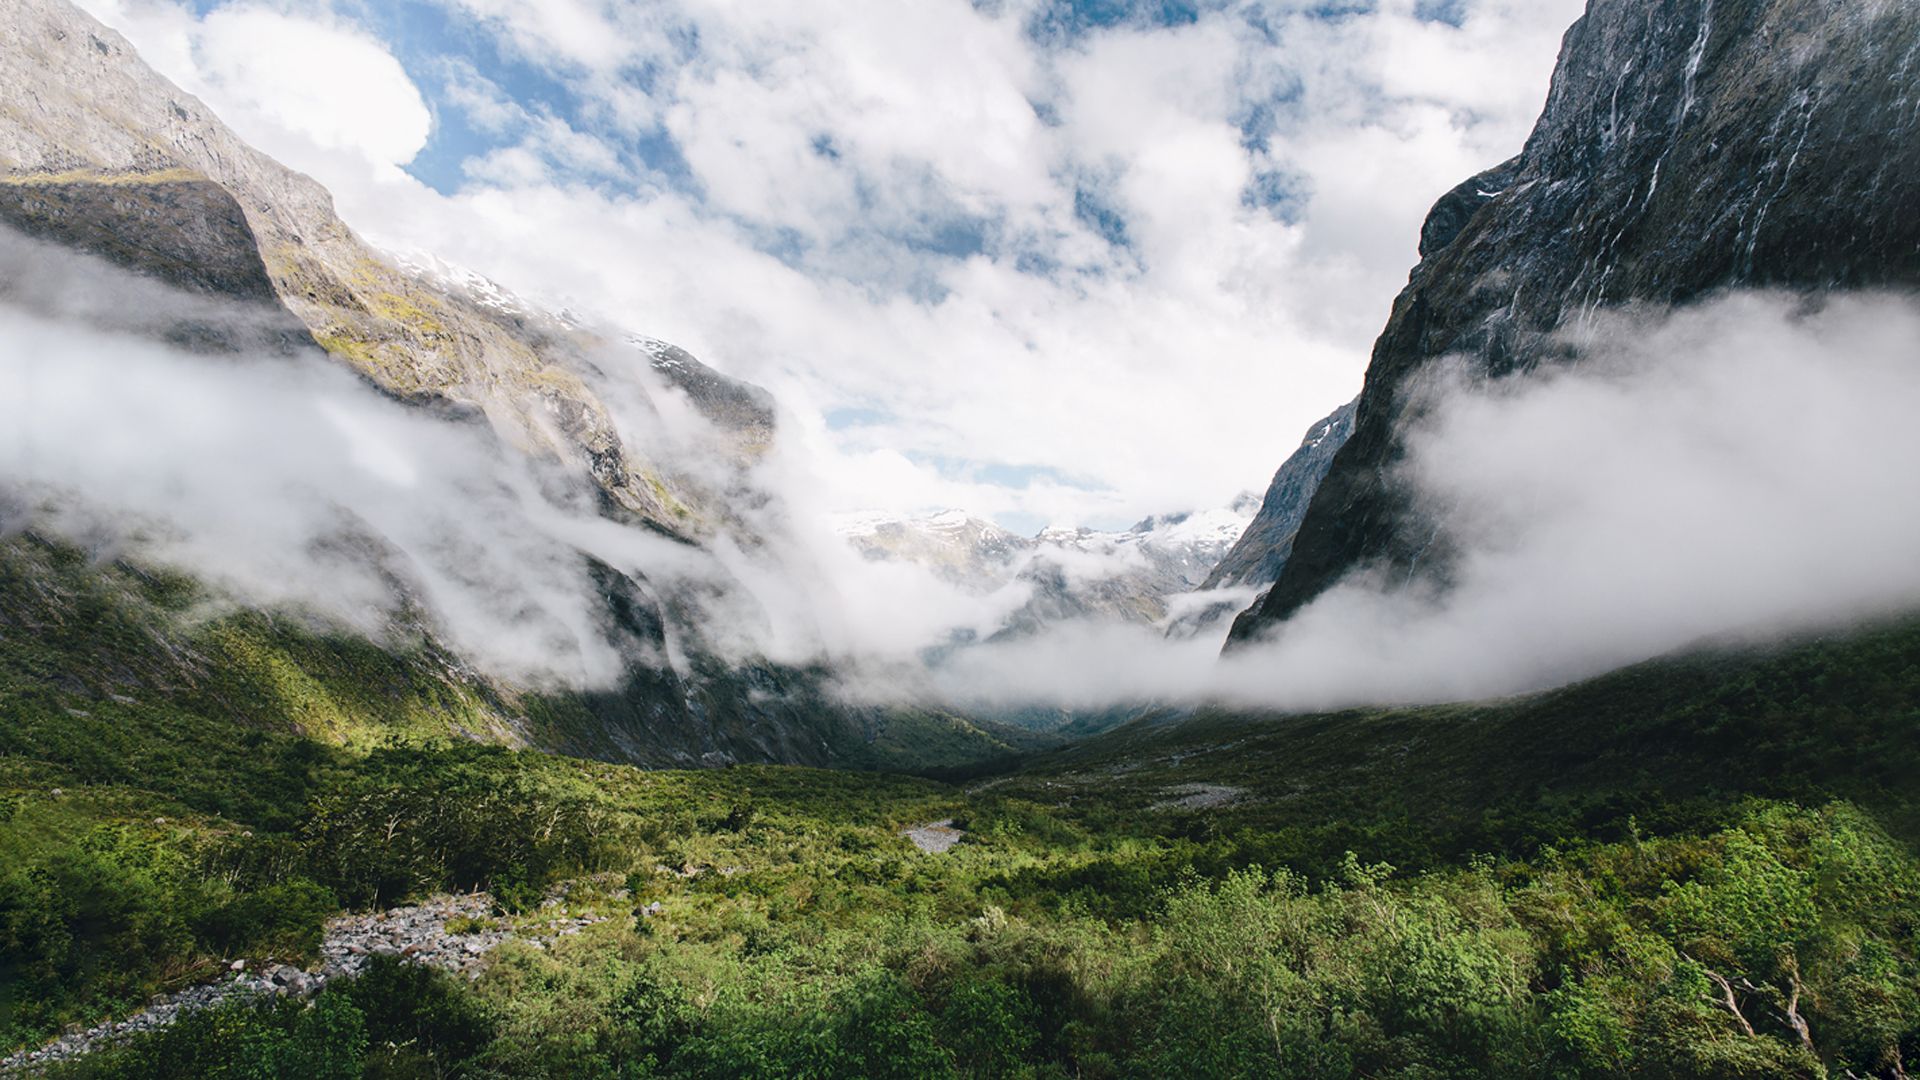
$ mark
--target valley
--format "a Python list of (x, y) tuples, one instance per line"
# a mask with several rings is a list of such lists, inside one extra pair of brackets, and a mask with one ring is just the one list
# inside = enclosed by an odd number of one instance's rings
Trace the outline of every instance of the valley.
[[(0, 46), (0, 1077), (1906, 1078), (1920, 1054), (1920, 441), (1920, 7), (1832, 0), (1589, 0), (1559, 16), (1501, 0), (1342, 6), (904, 5), (868, 40), (814, 14), (583, 4), (584, 37), (526, 29), (514, 8), (10, 1)], [(1533, 132), (1494, 129), (1525, 78), (1491, 70), (1540, 34), (1566, 32)], [(1417, 256), (1365, 366), (1343, 321), (1385, 304), (1417, 239)], [(435, 234), (529, 291), (391, 239)], [(357, 59), (359, 77), (312, 85), (309, 49)], [(399, 152), (354, 159), (373, 134), (418, 120)], [(1272, 457), (1169, 475), (1255, 444)], [(253, 61), (291, 25), (285, 73)], [(1227, 225), (1162, 215), (1208, 205)]]

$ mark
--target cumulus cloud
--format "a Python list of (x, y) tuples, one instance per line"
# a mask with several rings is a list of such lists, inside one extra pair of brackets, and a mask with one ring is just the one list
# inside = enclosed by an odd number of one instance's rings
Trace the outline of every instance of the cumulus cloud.
[[(366, 154), (265, 145), (332, 186), (348, 223), (396, 247), (430, 249), (532, 296), (668, 339), (775, 391), (807, 432), (841, 509), (917, 510), (956, 505), (1011, 521), (1115, 525), (1176, 506), (1219, 504), (1262, 481), (1308, 424), (1351, 395), (1382, 314), (1412, 261), (1419, 222), (1431, 200), (1465, 176), (1516, 152), (1543, 99), (1558, 40), (1581, 1), (1472, 0), (1455, 24), (1423, 20), (1413, 0), (1338, 15), (1301, 3), (1209, 4), (1180, 26), (1133, 18), (1056, 32), (1060, 5), (858, 2), (772, 5), (444, 0), (486, 46), (459, 56), (397, 54), (444, 109), (459, 109), (494, 141), (471, 150), (460, 189), (437, 193)], [(174, 0), (88, 0), (164, 69), (230, 117), (298, 111), (264, 104), (278, 91), (175, 41), (213, 41), (205, 19)], [(279, 17), (383, 23), (376, 12), (313, 2)], [(503, 94), (530, 66), (544, 81), (538, 105)]]

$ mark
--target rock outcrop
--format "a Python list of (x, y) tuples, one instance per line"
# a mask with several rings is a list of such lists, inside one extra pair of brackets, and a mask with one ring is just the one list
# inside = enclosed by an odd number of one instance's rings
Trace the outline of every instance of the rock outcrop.
[(1394, 471), (1420, 407), (1410, 392), (1416, 373), (1437, 357), (1453, 356), (1489, 379), (1522, 375), (1549, 359), (1578, 363), (1555, 333), (1596, 308), (1684, 304), (1728, 288), (1761, 287), (1802, 292), (1920, 284), (1920, 5), (1902, 0), (1593, 0), (1567, 35), (1545, 110), (1522, 155), (1465, 183), (1439, 201), (1422, 234), (1421, 257), (1374, 350), (1352, 435), (1317, 490), (1276, 587), (1234, 629), (1241, 641), (1286, 618), (1348, 572), (1368, 564), (1404, 581), (1417, 563), (1422, 575), (1447, 573), (1446, 539), (1416, 517)]

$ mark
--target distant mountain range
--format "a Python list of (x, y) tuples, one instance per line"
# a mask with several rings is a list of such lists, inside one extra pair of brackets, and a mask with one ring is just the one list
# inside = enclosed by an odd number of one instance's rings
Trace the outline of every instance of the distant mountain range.
[(916, 518), (864, 515), (845, 518), (839, 529), (848, 542), (869, 558), (922, 565), (947, 582), (975, 596), (1001, 595), (1010, 598), (1006, 616), (981, 639), (1005, 641), (1071, 621), (1108, 621), (1161, 627), (1180, 614), (1254, 519), (1256, 502), (1250, 493), (1213, 510), (1151, 516), (1120, 532), (1081, 528), (1049, 528), (1025, 537), (957, 510)]

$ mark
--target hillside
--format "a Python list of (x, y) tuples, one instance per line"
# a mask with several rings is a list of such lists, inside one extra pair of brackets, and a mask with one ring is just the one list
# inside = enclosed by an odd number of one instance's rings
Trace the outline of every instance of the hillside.
[[(302, 1007), (297, 996), (223, 1006), (55, 1068), (54, 1075), (193, 1075), (255, 1063), (337, 1062), (329, 1068), (582, 1074), (648, 1060), (664, 1076), (814, 1071), (851, 1075), (1160, 1075), (1180, 1061), (1206, 1075), (1361, 1075), (1420, 1068), (1479, 1075), (1895, 1075), (1916, 1044), (1920, 964), (1911, 940), (1920, 881), (1911, 775), (1920, 743), (1920, 629), (1911, 623), (1766, 649), (1679, 656), (1534, 699), (1472, 707), (1299, 717), (1207, 716), (1186, 724), (1144, 722), (965, 785), (774, 767), (660, 773), (458, 743), (345, 751), (293, 734), (203, 720), (104, 728), (73, 744), (14, 728), (0, 760), (0, 971), (8, 1042), (30, 1045), (69, 1021), (91, 1022), (232, 966), (309, 962), (336, 905), (396, 905), (446, 889), (489, 888), (495, 913), (455, 933), (509, 937), (473, 982), (381, 962)], [(905, 830), (950, 821), (960, 843), (946, 852), (916, 851)], [(1719, 978), (1739, 987), (1731, 1006), (1704, 992)]]
[[(913, 769), (1000, 756), (1035, 744), (1027, 733), (928, 709), (840, 706), (800, 684), (779, 725), (730, 696), (668, 698), (669, 688), (636, 680), (617, 692), (511, 688), (475, 672), (418, 626), (399, 639), (380, 643), (298, 613), (238, 609), (187, 576), (121, 558), (102, 565), (69, 544), (29, 532), (0, 539), (0, 753), (59, 763), (81, 781), (149, 784), (184, 796), (203, 769), (217, 762), (223, 798), (258, 799), (284, 782), (275, 763), (254, 753), (262, 738), (287, 736), (352, 750), (445, 739), (524, 747), (611, 761), (716, 765), (759, 755), (828, 761), (841, 767)], [(661, 710), (672, 702), (700, 722), (663, 729)]]
[[(1288, 716), (1213, 710), (1192, 716), (1146, 717), (1071, 746), (1026, 760), (1010, 775), (991, 781), (993, 789), (1110, 823), (1130, 819), (1199, 822), (1222, 834), (1238, 828), (1327, 830), (1335, 846), (1387, 829), (1408, 846), (1384, 856), (1401, 865), (1442, 862), (1479, 849), (1521, 853), (1547, 835), (1617, 836), (1633, 816), (1647, 829), (1692, 806), (1732, 805), (1746, 795), (1819, 801), (1837, 795), (1874, 807), (1903, 838), (1920, 839), (1920, 804), (1905, 779), (1920, 761), (1920, 622), (1909, 621), (1761, 647), (1709, 647), (1648, 662), (1563, 689), (1505, 702)], [(1206, 813), (1179, 814), (1182, 793), (1215, 793), (1194, 806)]]

